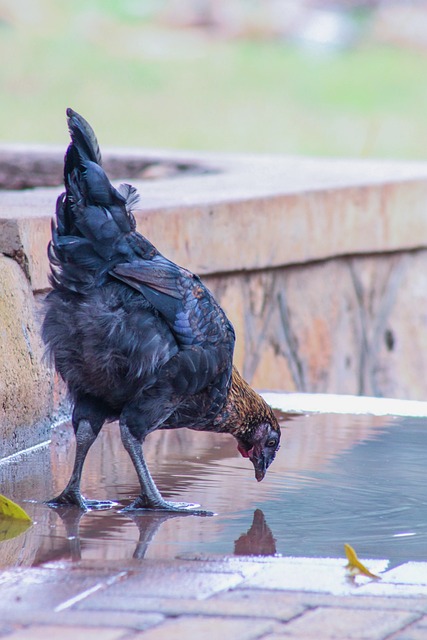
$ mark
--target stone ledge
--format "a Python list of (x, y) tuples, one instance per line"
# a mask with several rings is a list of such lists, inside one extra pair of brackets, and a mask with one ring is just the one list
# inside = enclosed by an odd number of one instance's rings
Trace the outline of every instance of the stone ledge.
[[(201, 275), (257, 270), (328, 259), (337, 256), (400, 251), (427, 246), (427, 164), (255, 156), (117, 150), (105, 154), (105, 164), (114, 166), (114, 175), (135, 185), (141, 196), (136, 215), (139, 230), (153, 241), (163, 253)], [(50, 233), (49, 225), (61, 187), (39, 188), (22, 191), (0, 191), (0, 252), (20, 259), (26, 268), (34, 291), (48, 288), (46, 246)], [(189, 172), (176, 172), (172, 178), (140, 181), (127, 174), (134, 174), (138, 157), (142, 166), (173, 167), (190, 167)], [(42, 166), (44, 156), (48, 168), (61, 166), (64, 153), (48, 148), (33, 152), (33, 166)], [(0, 166), (5, 164), (4, 154), (10, 155), (10, 147), (0, 147)]]

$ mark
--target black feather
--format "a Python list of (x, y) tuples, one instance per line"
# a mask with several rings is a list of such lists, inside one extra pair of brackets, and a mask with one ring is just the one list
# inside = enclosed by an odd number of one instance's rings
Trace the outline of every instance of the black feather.
[[(71, 139), (65, 158), (65, 192), (57, 199), (56, 224), (52, 224), (52, 238), (48, 250), (53, 290), (47, 297), (43, 334), (57, 369), (66, 382), (74, 400), (87, 395), (106, 404), (109, 415), (119, 416), (128, 404), (137, 405), (140, 417), (137, 430), (141, 438), (151, 427), (147, 399), (157, 397), (157, 404), (165, 403), (164, 415), (159, 425), (190, 426), (192, 422), (201, 422), (219, 412), (230, 384), (234, 343), (234, 331), (224, 312), (198, 277), (162, 256), (150, 242), (136, 231), (133, 210), (139, 198), (134, 187), (125, 184), (116, 189), (110, 182), (101, 166), (101, 155), (93, 129), (79, 114), (69, 109), (67, 113)], [(176, 425), (178, 410), (190, 423)]]

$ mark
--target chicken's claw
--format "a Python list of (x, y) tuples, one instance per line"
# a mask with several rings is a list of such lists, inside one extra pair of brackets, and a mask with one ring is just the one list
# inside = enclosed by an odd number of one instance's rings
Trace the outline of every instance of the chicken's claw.
[(97, 510), (110, 509), (118, 505), (118, 503), (113, 501), (107, 500), (90, 500), (84, 499), (84, 503), (87, 510)]
[(200, 504), (181, 502), (174, 502), (163, 500), (160, 502), (150, 504), (140, 496), (129, 505), (120, 510), (125, 513), (138, 511), (142, 510), (147, 511), (165, 511), (184, 515), (207, 516), (212, 516), (216, 513), (207, 510), (199, 509)]
[(83, 511), (95, 510), (110, 509), (119, 503), (107, 500), (102, 501), (100, 500), (89, 500), (84, 498), (81, 494), (72, 492), (68, 493), (64, 492), (57, 497), (45, 502), (46, 505), (52, 508), (71, 507), (77, 507)]

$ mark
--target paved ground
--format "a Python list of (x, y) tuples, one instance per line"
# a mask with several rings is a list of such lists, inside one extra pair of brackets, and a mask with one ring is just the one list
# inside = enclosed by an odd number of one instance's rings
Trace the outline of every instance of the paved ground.
[(0, 574), (0, 636), (16, 640), (99, 638), (106, 640), (136, 639), (142, 637), (146, 640), (179, 640), (184, 639), (219, 640), (276, 640), (298, 638), (369, 640), (423, 640), (427, 638), (427, 563), (408, 563), (387, 571), (385, 561), (369, 561), (369, 569), (382, 572), (381, 582), (359, 577), (353, 584), (345, 575), (344, 560), (320, 559), (213, 557), (187, 557), (168, 561), (151, 560), (109, 561), (82, 561), (74, 563), (50, 563), (38, 568), (9, 570)]

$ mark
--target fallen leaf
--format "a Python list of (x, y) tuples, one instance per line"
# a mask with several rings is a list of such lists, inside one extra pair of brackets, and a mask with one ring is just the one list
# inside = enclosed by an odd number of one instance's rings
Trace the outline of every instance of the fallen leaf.
[(26, 531), (32, 524), (31, 520), (16, 519), (0, 515), (0, 542), (12, 539), (20, 535)]
[(31, 519), (27, 513), (19, 505), (15, 503), (11, 500), (0, 494), (0, 518), (10, 518), (15, 520), (19, 520), (26, 521), (32, 523)]
[(348, 563), (345, 567), (347, 569), (351, 576), (359, 575), (361, 574), (369, 577), (373, 579), (381, 579), (381, 577), (376, 575), (372, 573), (360, 562), (355, 551), (352, 546), (346, 543), (345, 542), (344, 547)]

